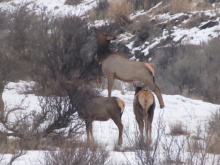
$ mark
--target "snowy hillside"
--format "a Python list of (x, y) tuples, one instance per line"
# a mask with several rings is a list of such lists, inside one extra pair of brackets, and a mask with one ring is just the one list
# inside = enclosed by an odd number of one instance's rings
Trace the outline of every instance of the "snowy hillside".
[[(163, 3), (159, 3), (149, 11), (137, 11), (136, 13), (132, 13), (130, 16), (131, 21), (136, 22), (140, 22), (139, 17), (142, 18), (146, 17), (152, 19), (149, 21), (156, 21), (159, 26), (157, 28), (163, 27), (165, 25), (170, 23), (172, 27), (171, 29), (163, 28), (162, 33), (158, 33), (154, 39), (149, 41), (144, 42), (139, 46), (134, 46), (134, 40), (135, 36), (131, 33), (125, 33), (118, 37), (119, 38), (117, 42), (121, 42), (125, 44), (130, 50), (134, 54), (136, 50), (140, 50), (146, 56), (148, 55), (150, 50), (158, 47), (165, 47), (170, 45), (172, 43), (162, 43), (171, 38), (174, 44), (188, 44), (199, 45), (203, 43), (207, 42), (216, 37), (220, 35), (220, 19), (218, 16), (220, 9), (217, 7), (213, 6), (213, 9), (202, 11), (194, 11), (186, 13), (177, 13), (171, 15), (167, 13), (163, 14), (154, 14), (152, 13), (163, 5)], [(85, 0), (78, 4), (74, 6), (69, 5), (65, 5), (65, 0), (34, 0), (15, 0), (11, 2), (4, 2), (0, 4), (0, 9), (5, 10), (11, 11), (16, 10), (17, 6), (27, 3), (30, 9), (40, 13), (40, 10), (45, 8), (49, 15), (58, 17), (68, 15), (74, 15), (82, 17), (88, 17), (91, 13), (93, 8), (97, 6), (98, 1), (92, 0)], [(206, 18), (195, 27), (186, 28), (186, 24), (192, 20), (194, 16)], [(99, 26), (110, 22), (106, 20), (95, 20), (94, 23), (91, 23), (92, 25)]]
[(1, 8), (4, 10), (10, 10), (12, 11), (16, 9), (17, 7), (17, 6), (27, 3), (29, 4), (30, 9), (34, 9), (34, 7), (39, 8), (35, 10), (37, 11), (38, 9), (42, 9), (46, 8), (46, 11), (53, 16), (59, 16), (72, 15), (83, 16), (90, 10), (94, 7), (96, 3), (95, 0), (87, 0), (80, 4), (76, 6), (67, 5), (63, 4), (65, 3), (65, 0), (56, 0), (50, 1), (52, 0), (15, 0), (11, 2), (4, 2), (0, 4), (0, 8)]

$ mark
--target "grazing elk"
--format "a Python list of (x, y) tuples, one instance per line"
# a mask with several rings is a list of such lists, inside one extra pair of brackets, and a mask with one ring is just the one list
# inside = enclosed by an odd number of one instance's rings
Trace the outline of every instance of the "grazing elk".
[(117, 126), (119, 130), (118, 146), (119, 145), (121, 145), (123, 140), (122, 141), (123, 125), (121, 121), (121, 117), (123, 113), (125, 105), (123, 101), (120, 98), (116, 97), (99, 97), (94, 99), (87, 105), (86, 105), (85, 109), (81, 111), (78, 111), (79, 117), (83, 119), (85, 121), (86, 127), (87, 137), (87, 141), (89, 142), (91, 137), (91, 140), (94, 141), (94, 139), (92, 129), (92, 122), (96, 120), (97, 121), (106, 121), (110, 119), (111, 118)]
[(155, 104), (155, 100), (153, 95), (150, 91), (146, 90), (145, 90), (141, 87), (136, 87), (135, 91), (135, 95), (133, 103), (133, 108), (137, 123), (138, 123), (139, 128), (141, 136), (142, 138), (143, 136), (143, 132), (144, 126), (146, 132), (147, 138), (149, 141), (150, 142), (152, 141), (151, 134), (152, 123), (154, 114)]
[(154, 69), (155, 65), (151, 63), (142, 62), (138, 62), (130, 60), (117, 53), (110, 50), (110, 41), (116, 39), (115, 37), (101, 31), (95, 28), (95, 32), (97, 41), (97, 45), (98, 45), (96, 58), (102, 66), (102, 70), (105, 75), (106, 75), (108, 82), (108, 96), (111, 97), (111, 91), (113, 86), (114, 80), (115, 79), (121, 80), (126, 82), (130, 82), (139, 81), (144, 83), (144, 85), (149, 87), (156, 95), (158, 99), (160, 104), (160, 108), (164, 108), (164, 104), (160, 89), (155, 83), (154, 78)]

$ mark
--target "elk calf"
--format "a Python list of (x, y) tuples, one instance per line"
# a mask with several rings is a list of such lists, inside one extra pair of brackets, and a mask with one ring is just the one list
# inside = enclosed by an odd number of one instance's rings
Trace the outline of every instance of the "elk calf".
[(86, 107), (84, 110), (80, 111), (78, 111), (79, 117), (83, 119), (84, 120), (86, 125), (87, 139), (88, 143), (89, 142), (91, 137), (92, 141), (94, 140), (92, 129), (92, 122), (96, 120), (97, 121), (106, 121), (110, 119), (111, 118), (117, 126), (119, 130), (118, 146), (119, 145), (121, 145), (123, 140), (122, 139), (123, 125), (121, 121), (121, 117), (123, 113), (125, 105), (123, 101), (120, 98), (116, 97), (100, 97), (93, 99)]
[(136, 120), (138, 124), (141, 136), (142, 137), (143, 137), (143, 133), (144, 127), (145, 127), (147, 138), (149, 141), (150, 142), (152, 141), (151, 134), (152, 123), (154, 114), (155, 104), (155, 100), (153, 94), (147, 90), (145, 90), (141, 87), (136, 87), (134, 100), (133, 103), (134, 115), (135, 113)]
[(115, 37), (109, 35), (109, 34), (101, 32), (100, 30), (96, 29), (95, 29), (97, 41), (98, 48), (97, 53), (97, 59), (102, 65), (102, 70), (105, 75), (106, 75), (108, 82), (108, 97), (111, 97), (111, 92), (113, 85), (115, 79), (121, 80), (126, 82), (130, 82), (139, 81), (144, 83), (144, 85), (149, 87), (156, 95), (158, 99), (160, 104), (160, 108), (164, 108), (164, 104), (160, 89), (155, 83), (154, 78), (154, 69), (155, 65), (151, 63), (142, 62), (138, 62), (130, 60), (117, 53), (110, 50), (110, 41), (115, 39)]

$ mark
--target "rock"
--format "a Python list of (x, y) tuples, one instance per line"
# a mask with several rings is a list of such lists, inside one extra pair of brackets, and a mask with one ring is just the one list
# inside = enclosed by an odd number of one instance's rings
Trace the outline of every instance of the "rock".
[(136, 59), (140, 59), (138, 60), (142, 61), (143, 56), (144, 58), (144, 54), (145, 53), (141, 52), (141, 50), (136, 50), (134, 53)]
[(210, 28), (219, 24), (219, 22), (215, 21), (209, 21), (203, 24), (198, 27), (200, 30), (208, 28)]
[(141, 43), (139, 42), (141, 41), (135, 40), (133, 46), (134, 47), (139, 47)]
[(137, 31), (138, 37), (138, 39), (143, 42), (144, 41), (149, 37), (149, 34), (147, 30), (139, 30)]

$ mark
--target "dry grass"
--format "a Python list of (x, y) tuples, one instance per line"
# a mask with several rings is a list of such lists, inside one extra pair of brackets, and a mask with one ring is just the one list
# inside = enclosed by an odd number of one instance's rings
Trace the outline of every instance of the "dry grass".
[(208, 125), (208, 132), (209, 138), (208, 140), (209, 144), (207, 148), (207, 150), (209, 153), (220, 154), (220, 108), (215, 114), (214, 112), (210, 118)]
[(65, 3), (66, 5), (70, 5), (74, 6), (80, 3), (81, 3), (82, 0), (66, 0)]
[(204, 149), (204, 145), (203, 147), (204, 142), (202, 141), (197, 140), (200, 138), (192, 138), (188, 140), (187, 143), (187, 149), (185, 149), (189, 152), (198, 152)]
[(178, 13), (183, 13), (188, 12), (192, 10), (192, 2), (189, 1), (191, 0), (171, 0), (171, 11), (173, 14)]
[(111, 19), (112, 19), (121, 26), (124, 26), (130, 23), (131, 22), (129, 16), (132, 12), (132, 6), (125, 0), (120, 0), (122, 1), (116, 0), (114, 0), (110, 2), (109, 15)]
[(213, 7), (211, 5), (210, 3), (199, 0), (171, 0), (170, 2), (171, 6), (170, 10), (173, 14), (178, 13), (184, 13), (194, 11), (203, 10), (207, 10)]
[(90, 14), (90, 18), (93, 20), (102, 19), (107, 19), (108, 17), (109, 4), (108, 0), (100, 0), (97, 2), (97, 6), (94, 8), (93, 9)]
[(167, 13), (170, 11), (171, 5), (170, 3), (163, 1), (163, 3), (162, 3), (158, 6), (157, 7), (152, 9), (150, 13), (150, 14), (155, 15)]
[(78, 143), (77, 144), (74, 140), (73, 143), (70, 139), (70, 141), (66, 141), (63, 145), (63, 147), (60, 147), (59, 150), (55, 151), (53, 151), (45, 152), (44, 159), (42, 163), (42, 164), (55, 165), (59, 164), (64, 165), (80, 164), (91, 165), (101, 165), (105, 164), (106, 161), (109, 156), (109, 154), (103, 147), (96, 144)]
[(197, 13), (193, 15), (192, 16), (189, 20), (188, 18), (187, 22), (181, 27), (185, 28), (189, 28), (198, 27), (201, 23), (202, 22), (207, 21), (205, 20), (211, 19), (209, 17), (202, 13), (201, 14)]
[(184, 128), (183, 124), (180, 122), (177, 123), (172, 125), (171, 126), (170, 131), (170, 135), (175, 136), (185, 135), (189, 135), (188, 130), (187, 132), (186, 128)]

